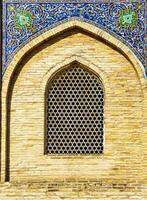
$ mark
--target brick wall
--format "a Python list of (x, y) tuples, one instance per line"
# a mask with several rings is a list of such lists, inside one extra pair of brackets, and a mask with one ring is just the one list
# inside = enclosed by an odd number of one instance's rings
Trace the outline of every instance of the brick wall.
[[(97, 199), (145, 199), (146, 192), (143, 189), (145, 182), (145, 178), (143, 174), (145, 167), (143, 160), (143, 150), (145, 150), (145, 144), (142, 140), (143, 130), (143, 121), (146, 125), (146, 103), (143, 104), (144, 95), (146, 91), (146, 87), (142, 88), (138, 75), (132, 64), (117, 50), (103, 41), (78, 29), (63, 33), (51, 40), (47, 41), (23, 59), (20, 65), (21, 70), (16, 76), (11, 100), (10, 135), (10, 183), (1, 184), (0, 190), (1, 192), (0, 197), (3, 199), (37, 199)], [(58, 70), (65, 66), (68, 66), (74, 59), (88, 67), (100, 76), (103, 82), (105, 89), (105, 135), (104, 154), (100, 155), (78, 156), (50, 156), (44, 155), (44, 96), (46, 84), (50, 77)], [(3, 120), (3, 126), (5, 126), (4, 119)]]

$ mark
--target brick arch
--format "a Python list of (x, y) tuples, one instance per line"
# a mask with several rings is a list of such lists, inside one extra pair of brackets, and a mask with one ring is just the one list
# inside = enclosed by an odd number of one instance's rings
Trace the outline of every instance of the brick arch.
[[(109, 91), (105, 92), (103, 81), (104, 77), (101, 77), (97, 70), (95, 69), (99, 68), (97, 66), (93, 67), (93, 65), (89, 62), (85, 62), (88, 64), (86, 65), (82, 63), (84, 62), (79, 62), (77, 58), (69, 63), (68, 64), (67, 60), (62, 63), (58, 64), (50, 70), (49, 71), (47, 74), (49, 78), (48, 79), (47, 81), (45, 77), (43, 81), (44, 82), (46, 81), (46, 88), (41, 89), (45, 91), (44, 103), (45, 107), (44, 114), (46, 115), (44, 116), (45, 122), (44, 126), (45, 130), (44, 135), (45, 136), (44, 143), (44, 153), (45, 155), (56, 154), (64, 153), (64, 154), (68, 154), (70, 151), (71, 150), (72, 154), (75, 154), (75, 152), (79, 154), (83, 153), (82, 154), (87, 152), (87, 154), (91, 153), (93, 150), (93, 153), (102, 154), (104, 151), (104, 141), (103, 143), (104, 138), (104, 125), (103, 127), (104, 121), (104, 113), (103, 111), (105, 103), (105, 97), (108, 92)], [(83, 120), (83, 123), (85, 123), (83, 113), (84, 115), (83, 111), (82, 107), (78, 108), (78, 112), (76, 108), (75, 107), (73, 112), (70, 112), (71, 109), (70, 104), (71, 105), (75, 103), (74, 101), (77, 96), (76, 97), (77, 94), (79, 95), (78, 100), (77, 98), (79, 104), (78, 105), (82, 104), (86, 106), (87, 104), (84, 104), (86, 100), (88, 104), (89, 102), (90, 101), (91, 105), (93, 105), (95, 109), (94, 109), (93, 113), (97, 113), (97, 110), (100, 109), (100, 111), (103, 116), (101, 121), (101, 125), (103, 128), (102, 130), (99, 129), (102, 139), (101, 137), (101, 142), (98, 144), (102, 146), (100, 147), (99, 145), (99, 150), (97, 146), (98, 145), (94, 146), (98, 149), (94, 149), (93, 148), (94, 145), (91, 145), (91, 140), (87, 138), (87, 143), (88, 141), (87, 148), (89, 145), (92, 149), (90, 151), (90, 149), (86, 151), (83, 147), (82, 151), (77, 144), (78, 143), (73, 144), (75, 145), (77, 150), (72, 150), (72, 149), (68, 150), (68, 148), (66, 150), (66, 152), (64, 152), (64, 150), (60, 148), (61, 146), (56, 146), (57, 149), (58, 147), (58, 151), (55, 151), (53, 149), (53, 145), (51, 145), (51, 142), (48, 142), (48, 136), (52, 135), (52, 131), (50, 132), (48, 132), (48, 126), (54, 126), (54, 129), (55, 128), (57, 124), (55, 126), (51, 123), (49, 122), (50, 117), (48, 115), (49, 108), (52, 109), (52, 106), (50, 106), (50, 104), (51, 100), (53, 104), (56, 102), (59, 107), (59, 110), (62, 109), (60, 106), (61, 101), (54, 99), (54, 95), (51, 95), (52, 96), (50, 100), (50, 89), (52, 90), (53, 89), (55, 93), (54, 93), (55, 95), (57, 90), (60, 91), (60, 94), (64, 93), (65, 91), (69, 93), (67, 94), (66, 92), (66, 98), (62, 96), (64, 103), (71, 103), (69, 104), (65, 104), (68, 105), (68, 107), (67, 109), (66, 107), (64, 112), (60, 111), (57, 110), (58, 114), (60, 115), (65, 114), (66, 118), (66, 119), (64, 119), (63, 118), (64, 125), (67, 125), (67, 122), (64, 122), (67, 120), (69, 125), (70, 124), (75, 125), (75, 122), (78, 127), (79, 128), (80, 128), (80, 124), (78, 120), (76, 118), (73, 113), (74, 113), (76, 112), (77, 116), (78, 116), (79, 111), (81, 115)], [(100, 96), (103, 98), (103, 102), (100, 107), (96, 109), (94, 102), (95, 104), (96, 102), (98, 107), (98, 101), (96, 100), (95, 102), (95, 98), (94, 95), (92, 96), (93, 100), (90, 100), (90, 98), (89, 98), (88, 102), (87, 99), (90, 96), (86, 97), (84, 95), (78, 94), (79, 90), (80, 89), (83, 82), (81, 82), (81, 79), (85, 81), (83, 85), (87, 83), (88, 81), (89, 85), (91, 82), (89, 81), (95, 82), (98, 84), (103, 95), (104, 96)], [(57, 84), (56, 84), (56, 80), (59, 80), (60, 78), (60, 81), (64, 81), (68, 80), (69, 82), (63, 85), (63, 89), (60, 88), (61, 86)], [(98, 137), (97, 132), (89, 132), (88, 130), (88, 136), (91, 136), (91, 133), (94, 137)], [(91, 95), (92, 95), (90, 87), (87, 86), (87, 89), (85, 90), (85, 88), (82, 89), (81, 92), (88, 90)], [(73, 133), (74, 137), (76, 137), (77, 140), (79, 135), (80, 138), (80, 131), (77, 133)], [(77, 85), (76, 89), (73, 91), (74, 84), (71, 86), (74, 80)], [(63, 144), (67, 145), (67, 139), (65, 142), (64, 140), (59, 142), (62, 145), (62, 141), (63, 143)], [(70, 126), (67, 126), (68, 134), (66, 134), (66, 137), (71, 131), (69, 127)], [(65, 136), (65, 135), (64, 131), (61, 129), (60, 128), (62, 136)], [(56, 120), (59, 122), (61, 119), (58, 121), (58, 117), (57, 116), (57, 120), (53, 113), (52, 119), (55, 117), (55, 121)], [(85, 114), (88, 112), (88, 114), (86, 115), (91, 114), (88, 109), (86, 109)], [(70, 113), (72, 116), (73, 117), (70, 116), (70, 119), (66, 116)], [(56, 142), (58, 142), (59, 138), (59, 134), (56, 138)], [(83, 131), (81, 127), (81, 131), (85, 134), (86, 127)], [(52, 148), (53, 151), (47, 151), (49, 150), (48, 147)], [(77, 92), (75, 96), (73, 98), (74, 92), (75, 91)], [(107, 86), (107, 85), (105, 85), (105, 87), (108, 91)], [(99, 91), (93, 88), (94, 90), (98, 92)], [(62, 98), (58, 96), (57, 94), (57, 98)], [(88, 120), (88, 122), (89, 124), (91, 120)], [(88, 116), (85, 115), (86, 117), (86, 121)], [(89, 125), (91, 126), (92, 125), (93, 127), (93, 123)], [(72, 74), (73, 71), (73, 73), (75, 72), (75, 75)], [(55, 85), (51, 83), (54, 82), (55, 84)], [(66, 146), (63, 145), (63, 147), (65, 147), (66, 149)], [(70, 145), (68, 144), (69, 146), (67, 146), (70, 148)], [(105, 79), (104, 82), (107, 82)], [(77, 127), (77, 126), (74, 126), (74, 128)], [(77, 75), (76, 73), (77, 71), (78, 73)], [(76, 79), (75, 81), (75, 77), (76, 75)], [(78, 82), (76, 81), (78, 78)], [(83, 98), (85, 99), (83, 102)], [(72, 117), (75, 118), (73, 120)], [(84, 139), (83, 137), (83, 141), (84, 143)], [(56, 110), (56, 108), (53, 108), (54, 109)], [(67, 86), (66, 84), (67, 84), (69, 85)], [(93, 143), (96, 144), (96, 143), (97, 142)], [(82, 147), (82, 146), (83, 145), (79, 146)], [(68, 110), (69, 108), (69, 111), (67, 111)], [(78, 136), (76, 135), (79, 134)], [(65, 64), (66, 62), (66, 66)], [(86, 77), (86, 81), (85, 79)], [(80, 86), (79, 84), (80, 82)], [(71, 93), (72, 91), (72, 95)], [(69, 96), (70, 94), (70, 98)], [(80, 100), (79, 98), (80, 96)]]
[[(42, 81), (41, 87), (43, 91), (45, 91), (44, 95), (45, 105), (46, 103), (46, 92), (48, 85), (48, 83), (54, 75), (60, 71), (62, 71), (65, 67), (65, 69), (69, 67), (74, 63), (80, 64), (81, 66), (89, 71), (90, 71), (97, 76), (100, 80), (102, 84), (104, 92), (104, 101), (106, 106), (107, 104), (107, 95), (111, 93), (112, 91), (111, 84), (109, 78), (105, 72), (96, 65), (92, 63), (86, 57), (76, 56), (71, 56), (70, 58), (64, 59), (60, 62), (55, 65), (50, 69), (48, 71), (43, 78)], [(107, 137), (105, 134), (105, 130), (104, 132), (104, 145), (107, 138)], [(104, 117), (106, 112), (107, 114), (107, 105), (106, 108), (104, 110)], [(107, 151), (107, 147), (104, 147), (104, 152)], [(46, 143), (46, 139), (44, 139), (44, 143)], [(45, 111), (44, 112), (46, 115)], [(45, 123), (45, 125), (44, 128), (46, 125)], [(45, 109), (46, 111), (46, 108)], [(45, 131), (46, 133), (46, 130)], [(45, 147), (45, 144), (44, 145)]]
[[(2, 167), (2, 180), (5, 181), (3, 180), (9, 181), (9, 157), (10, 151), (9, 147), (10, 139), (10, 106), (9, 106), (12, 93), (10, 91), (11, 84), (12, 79), (16, 79), (15, 74), (16, 73), (18, 69), (17, 70), (18, 64), (21, 68), (21, 62), (29, 52), (36, 48), (38, 46), (43, 42), (50, 38), (59, 34), (61, 34), (65, 31), (69, 29), (78, 27), (90, 33), (91, 34), (103, 39), (104, 40), (109, 43), (123, 53), (124, 55), (132, 64), (138, 77), (139, 81), (143, 87), (143, 85), (145, 85), (144, 73), (143, 72), (143, 67), (139, 60), (137, 58), (128, 47), (127, 47), (115, 38), (111, 36), (107, 33), (103, 31), (98, 28), (88, 24), (84, 22), (81, 22), (77, 20), (73, 20), (75, 21), (70, 21), (64, 24), (59, 26), (54, 29), (44, 33), (35, 39), (30, 42), (15, 55), (13, 60), (10, 64), (7, 70), (4, 75), (3, 80), (2, 94), (3, 102), (3, 116), (4, 124), (6, 121), (6, 125), (3, 131), (3, 137), (2, 141), (3, 141), (2, 147), (3, 151), (2, 156), (3, 160)], [(86, 62), (84, 58), (83, 57), (83, 61), (81, 58), (81, 62), (84, 63)], [(80, 60), (80, 58), (76, 58), (75, 60)], [(5, 149), (6, 151), (6, 156), (5, 153)], [(5, 164), (5, 160), (6, 158), (6, 162)]]
[(109, 76), (108, 78), (107, 75), (102, 69), (99, 69), (99, 67), (89, 61), (86, 57), (76, 56), (74, 56), (74, 55), (69, 58), (68, 57), (65, 61), (65, 59), (62, 60), (62, 62), (58, 63), (46, 73), (42, 80), (42, 84), (41, 86), (44, 91), (46, 90), (48, 80), (52, 77), (51, 76), (59, 70), (66, 67), (67, 66), (75, 62), (76, 62), (82, 65), (86, 68), (90, 70), (94, 73), (96, 73), (99, 77), (104, 87), (104, 91), (105, 89), (107, 94), (107, 92), (110, 92), (111, 84), (109, 80)]

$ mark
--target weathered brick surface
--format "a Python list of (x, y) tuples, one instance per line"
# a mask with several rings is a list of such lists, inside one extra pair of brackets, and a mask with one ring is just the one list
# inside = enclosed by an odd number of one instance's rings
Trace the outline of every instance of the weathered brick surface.
[[(146, 86), (142, 86), (134, 66), (119, 52), (102, 41), (80, 31), (69, 31), (49, 41), (46, 41), (42, 46), (29, 55), (29, 59), (24, 59), (21, 64), (23, 66), (14, 85), (11, 104), (10, 143), (10, 177), (11, 183), (3, 183), (0, 187), (0, 199), (75, 199), (81, 200), (108, 199), (146, 199), (146, 193), (145, 189), (146, 179), (144, 171), (146, 170), (145, 156), (146, 144), (147, 101), (147, 93)], [(105, 134), (104, 155), (74, 156), (48, 156), (43, 154), (44, 150), (44, 96), (46, 84), (48, 80), (56, 70), (60, 70), (65, 65), (69, 65), (72, 60), (77, 60), (88, 67), (100, 76), (103, 82), (105, 90)]]

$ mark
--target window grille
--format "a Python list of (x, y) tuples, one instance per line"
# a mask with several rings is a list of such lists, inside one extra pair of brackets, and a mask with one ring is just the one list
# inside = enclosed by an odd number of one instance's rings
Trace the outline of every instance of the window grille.
[(103, 131), (104, 118), (103, 114), (104, 110), (104, 93), (102, 84), (99, 78), (95, 74), (79, 65), (80, 64), (74, 64), (74, 65), (57, 73), (50, 81), (48, 84), (46, 96), (46, 153), (49, 154), (95, 154), (103, 152)]

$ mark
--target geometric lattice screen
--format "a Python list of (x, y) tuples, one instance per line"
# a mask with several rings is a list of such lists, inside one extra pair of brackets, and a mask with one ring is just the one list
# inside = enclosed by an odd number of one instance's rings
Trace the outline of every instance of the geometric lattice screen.
[(103, 114), (104, 112), (104, 90), (101, 82), (99, 78), (92, 72), (79, 65), (80, 64), (76, 63), (71, 66), (57, 73), (50, 81), (47, 88), (46, 95), (46, 154), (94, 154), (103, 152), (104, 118)]

